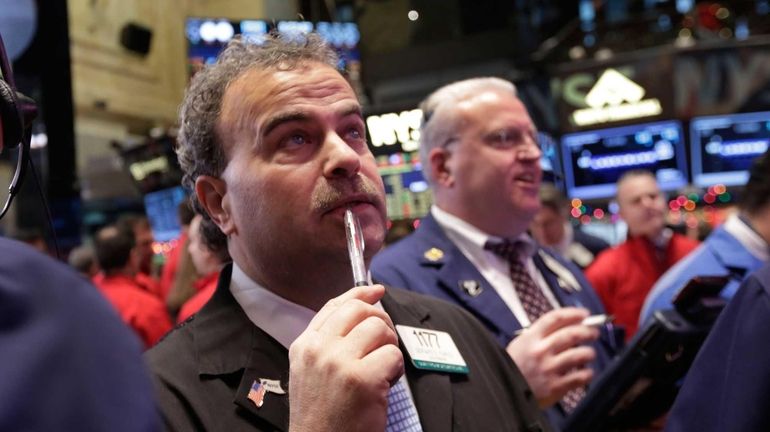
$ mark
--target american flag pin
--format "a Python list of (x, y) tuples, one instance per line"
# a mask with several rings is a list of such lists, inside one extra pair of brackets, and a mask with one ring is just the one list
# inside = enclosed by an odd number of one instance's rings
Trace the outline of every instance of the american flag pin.
[(253, 402), (257, 408), (261, 408), (264, 402), (264, 397), (266, 392), (266, 388), (260, 381), (254, 380), (249, 391), (247, 398)]

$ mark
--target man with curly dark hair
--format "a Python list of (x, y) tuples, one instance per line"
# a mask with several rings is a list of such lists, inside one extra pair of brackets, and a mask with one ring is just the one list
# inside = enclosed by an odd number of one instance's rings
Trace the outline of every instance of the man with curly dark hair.
[(353, 286), (343, 218), (350, 209), (360, 222), (367, 264), (384, 243), (386, 224), (384, 190), (373, 155), (367, 147), (360, 103), (350, 85), (335, 68), (334, 54), (314, 34), (301, 41), (271, 36), (259, 46), (237, 38), (228, 45), (215, 64), (196, 74), (182, 106), (178, 153), (187, 186), (194, 190), (196, 210), (211, 222), (202, 235), (225, 238), (233, 263), (222, 270), (214, 296), (201, 310), (146, 355), (155, 376), (166, 427), (171, 430), (409, 431), (486, 430), (548, 430), (530, 390), (511, 360), (478, 322), (465, 312), (446, 303), (378, 285)]

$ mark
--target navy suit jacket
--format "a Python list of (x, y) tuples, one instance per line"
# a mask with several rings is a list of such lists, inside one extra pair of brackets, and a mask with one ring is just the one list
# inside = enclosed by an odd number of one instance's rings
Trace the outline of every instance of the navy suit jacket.
[(718, 319), (693, 363), (668, 418), (666, 431), (696, 431), (700, 432), (721, 431), (770, 431), (770, 349), (766, 344), (770, 337), (770, 263), (766, 265), (747, 278)]
[(122, 321), (115, 310), (90, 282), (65, 265), (46, 256), (19, 242), (0, 238), (0, 326), (0, 431), (127, 432), (153, 432), (161, 429), (149, 373), (142, 362), (140, 341)]
[[(419, 228), (412, 234), (385, 249), (374, 258), (371, 268), (372, 275), (375, 281), (447, 300), (464, 308), (481, 321), (495, 337), (500, 345), (504, 347), (513, 339), (522, 326), (495, 290), (449, 238), (435, 220), (429, 215), (421, 221)], [(577, 267), (545, 249), (539, 249), (533, 260), (561, 306), (587, 307), (593, 315), (604, 313), (604, 309), (598, 297)], [(600, 340), (593, 344), (598, 356), (593, 366), (596, 372), (602, 371), (619, 349), (617, 337), (604, 328)], [(579, 289), (572, 289), (553, 268), (545, 263), (554, 259), (579, 282)], [(549, 417), (556, 425), (561, 424), (566, 413), (557, 405), (548, 412)]]

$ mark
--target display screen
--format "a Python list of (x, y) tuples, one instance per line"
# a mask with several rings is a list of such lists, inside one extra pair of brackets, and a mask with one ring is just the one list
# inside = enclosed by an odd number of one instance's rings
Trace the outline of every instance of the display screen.
[(429, 211), (432, 199), (428, 184), (423, 176), (418, 152), (395, 152), (389, 155), (381, 155), (376, 157), (379, 172), (383, 180), (385, 186), (387, 210), (388, 217), (393, 220), (420, 218), (426, 215)]
[(691, 162), (694, 185), (705, 188), (719, 183), (730, 186), (743, 185), (748, 181), (752, 160), (767, 151), (770, 140), (770, 112), (753, 113), (693, 118), (691, 122)]
[(240, 34), (249, 41), (258, 44), (262, 43), (269, 32), (275, 30), (290, 37), (316, 31), (337, 53), (340, 59), (338, 67), (341, 71), (345, 71), (352, 82), (360, 79), (360, 54), (358, 48), (360, 34), (356, 23), (326, 22), (288, 21), (244, 20), (236, 21), (224, 19), (210, 18), (188, 18), (186, 22), (186, 38), (188, 42), (188, 60), (189, 76), (193, 75), (207, 64), (212, 64), (219, 53), (234, 36)]
[(615, 183), (625, 171), (635, 169), (645, 169), (654, 173), (662, 190), (674, 190), (687, 185), (687, 171), (683, 131), (680, 123), (675, 121), (667, 121), (583, 132), (563, 136), (562, 143), (566, 187), (569, 196), (584, 199), (600, 199), (614, 196), (616, 191)]
[(167, 242), (178, 237), (180, 234), (181, 228), (178, 217), (178, 207), (181, 202), (187, 199), (186, 193), (182, 187), (178, 186), (146, 194), (144, 197), (144, 201), (146, 213), (150, 222), (154, 237), (157, 242)]

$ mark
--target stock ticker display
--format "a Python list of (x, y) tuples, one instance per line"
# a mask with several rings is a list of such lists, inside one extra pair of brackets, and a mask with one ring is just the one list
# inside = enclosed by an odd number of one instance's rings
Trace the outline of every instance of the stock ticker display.
[(584, 199), (602, 199), (614, 196), (616, 190), (615, 183), (624, 172), (633, 169), (645, 169), (654, 172), (662, 190), (673, 190), (683, 187), (687, 184), (687, 171), (683, 132), (681, 124), (675, 121), (667, 121), (596, 130), (565, 135), (562, 139), (562, 152), (564, 165), (566, 189), (569, 196)]
[(418, 151), (419, 131), (422, 115), (418, 108), (397, 112), (366, 116), (369, 148), (375, 156), (379, 172), (385, 185), (387, 209), (389, 218), (393, 220), (420, 218), (428, 214), (432, 200), (431, 193), (427, 183), (423, 176)]
[(743, 185), (748, 181), (750, 167), (753, 159), (761, 155), (767, 150), (770, 139), (770, 112), (758, 112), (732, 115), (701, 117), (694, 118), (690, 123), (691, 159), (693, 182), (697, 187), (707, 187), (717, 184), (723, 184), (728, 186)]
[(397, 152), (389, 155), (377, 156), (378, 169), (385, 186), (388, 217), (393, 220), (421, 218), (429, 212), (432, 199), (428, 185), (422, 174), (418, 153)]

